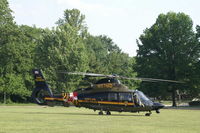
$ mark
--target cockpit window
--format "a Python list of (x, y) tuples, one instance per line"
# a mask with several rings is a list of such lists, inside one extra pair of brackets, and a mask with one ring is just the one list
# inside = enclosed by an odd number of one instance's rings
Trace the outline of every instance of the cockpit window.
[(150, 99), (145, 96), (144, 93), (140, 92), (142, 91), (137, 91), (137, 93), (139, 97), (142, 101), (149, 101)]
[(153, 104), (153, 103), (148, 97), (144, 95), (145, 94), (140, 91), (136, 91), (134, 95), (138, 96), (139, 101), (145, 106), (152, 106)]
[(115, 83), (120, 84), (120, 81), (118, 79), (112, 78), (106, 78), (102, 79), (96, 82), (96, 84), (110, 83)]
[(130, 93), (119, 93), (119, 100), (122, 101), (126, 101), (131, 102), (133, 98), (132, 94)]

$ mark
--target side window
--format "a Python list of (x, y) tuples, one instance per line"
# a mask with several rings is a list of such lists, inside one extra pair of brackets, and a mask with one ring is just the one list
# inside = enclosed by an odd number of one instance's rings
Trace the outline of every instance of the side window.
[(106, 93), (95, 93), (97, 94), (92, 94), (92, 98), (94, 98), (99, 101), (99, 100), (103, 101), (107, 101), (108, 99), (108, 94)]
[(122, 101), (126, 101), (131, 102), (132, 100), (132, 94), (130, 93), (119, 93), (119, 100)]
[(118, 94), (116, 93), (109, 93), (108, 96), (108, 100), (111, 101), (118, 101)]

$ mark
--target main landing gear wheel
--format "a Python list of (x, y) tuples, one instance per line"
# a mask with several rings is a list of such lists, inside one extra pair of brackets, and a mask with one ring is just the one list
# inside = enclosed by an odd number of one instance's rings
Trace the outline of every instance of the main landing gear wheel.
[(103, 115), (103, 112), (101, 111), (100, 110), (99, 115)]
[(149, 116), (153, 113), (150, 112), (148, 113), (146, 113), (145, 116)]
[(146, 113), (145, 116), (150, 116), (151, 114), (150, 113)]
[(107, 115), (111, 115), (111, 112), (109, 111), (106, 112)]

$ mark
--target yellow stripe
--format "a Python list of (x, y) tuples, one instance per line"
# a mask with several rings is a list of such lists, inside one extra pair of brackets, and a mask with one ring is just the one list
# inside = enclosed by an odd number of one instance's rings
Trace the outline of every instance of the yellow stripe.
[(48, 100), (53, 100), (64, 101), (64, 99), (62, 98), (56, 98), (46, 97), (43, 99)]
[[(105, 104), (120, 105), (129, 105), (133, 106), (135, 104), (131, 102), (116, 102), (106, 101), (102, 101), (88, 100), (76, 100), (80, 103), (90, 103), (101, 104)], [(54, 101), (52, 100), (64, 101), (64, 98), (56, 98), (46, 97), (43, 99), (47, 100), (51, 100)]]
[(134, 103), (130, 102), (117, 102), (103, 101), (94, 101), (82, 100), (78, 100), (78, 102), (83, 103), (93, 103), (106, 104), (120, 105), (134, 105)]
[(35, 81), (46, 81), (41, 77), (36, 77)]

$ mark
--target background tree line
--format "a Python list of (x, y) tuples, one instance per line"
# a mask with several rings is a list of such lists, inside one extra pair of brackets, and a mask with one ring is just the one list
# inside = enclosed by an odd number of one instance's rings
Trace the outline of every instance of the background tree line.
[(64, 10), (64, 16), (55, 23), (58, 25), (50, 29), (48, 28), (44, 29), (33, 26), (22, 25), (18, 25), (14, 22), (14, 18), (8, 4), (7, 0), (1, 0), (0, 3), (0, 100), (2, 103), (6, 95), (6, 101), (21, 102), (29, 102), (31, 93), (34, 87), (31, 69), (38, 68), (42, 69), (48, 82), (55, 92), (66, 91), (71, 91), (80, 85), (85, 83), (83, 77), (63, 75), (58, 73), (59, 70), (74, 72), (76, 71), (109, 74), (116, 74), (131, 77), (142, 77), (159, 78), (184, 81), (185, 84), (154, 83), (131, 81), (122, 81), (132, 89), (140, 89), (152, 97), (170, 99), (170, 95), (175, 102), (177, 92), (179, 94), (194, 97), (198, 96), (200, 89), (199, 90), (200, 81), (199, 59), (200, 54), (199, 50), (200, 27), (196, 26), (196, 31), (193, 31), (193, 26), (191, 18), (187, 15), (183, 13), (176, 13), (170, 12), (166, 14), (160, 14), (155, 23), (149, 28), (145, 29), (143, 34), (139, 38), (137, 42), (139, 47), (136, 57), (130, 57), (119, 48), (109, 37), (104, 35), (96, 36), (92, 35), (88, 32), (88, 28), (85, 22), (85, 17), (78, 9)]

